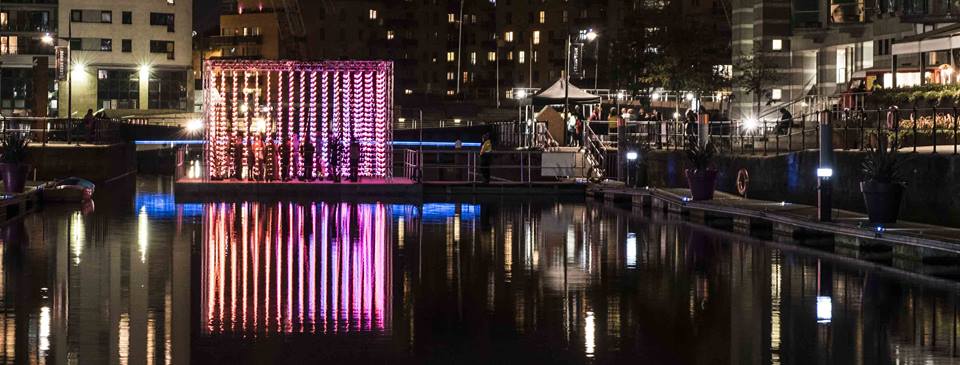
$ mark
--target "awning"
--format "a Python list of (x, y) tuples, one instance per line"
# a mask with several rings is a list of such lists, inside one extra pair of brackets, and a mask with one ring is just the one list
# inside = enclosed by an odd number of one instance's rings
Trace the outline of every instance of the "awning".
[(900, 55), (915, 54), (923, 52), (928, 52), (948, 50), (956, 48), (960, 48), (960, 24), (955, 24), (949, 26), (905, 38), (892, 45), (891, 53), (894, 55)]
[[(532, 98), (534, 105), (540, 106), (547, 105), (555, 105), (564, 104), (568, 95), (571, 104), (592, 104), (599, 103), (601, 99), (600, 97), (589, 93), (561, 79), (548, 88), (533, 96)], [(566, 85), (569, 85), (569, 94), (567, 94)]]

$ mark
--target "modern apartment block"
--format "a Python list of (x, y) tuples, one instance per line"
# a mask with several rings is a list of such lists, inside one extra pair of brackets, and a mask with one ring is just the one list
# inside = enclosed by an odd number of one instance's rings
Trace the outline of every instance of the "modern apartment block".
[(722, 13), (723, 0), (680, 0), (676, 2), (627, 0), (330, 0), (315, 1), (277, 0), (271, 1), (223, 0), (219, 34), (206, 38), (202, 58), (271, 59), (303, 58), (319, 60), (366, 59), (384, 59), (395, 61), (397, 100), (404, 104), (457, 100), (486, 105), (512, 103), (512, 90), (519, 88), (545, 88), (560, 79), (565, 68), (568, 35), (572, 43), (573, 83), (585, 89), (617, 89), (626, 84), (611, 71), (612, 64), (621, 53), (632, 51), (615, 46), (627, 27), (636, 28), (645, 7), (675, 5), (685, 14), (715, 21), (720, 33), (727, 34), (729, 25)]
[[(960, 33), (960, 26), (955, 23), (960, 9), (951, 3), (920, 0), (866, 2), (862, 1), (760, 0), (735, 0), (733, 4), (733, 35), (734, 57), (762, 54), (783, 71), (784, 80), (770, 87), (762, 96), (762, 115), (769, 117), (780, 107), (788, 107), (796, 113), (808, 113), (828, 106), (853, 107), (855, 98), (840, 97), (870, 90), (876, 87), (912, 86), (930, 82), (955, 84), (959, 42), (953, 41)], [(755, 113), (750, 105), (754, 97), (740, 94), (737, 108), (741, 117), (752, 117)]]
[[(50, 32), (55, 32), (57, 28), (58, 6), (56, 1), (46, 0), (25, 0), (13, 2), (9, 1), (0, 2), (0, 113), (6, 116), (45, 114), (56, 111), (57, 103), (56, 88), (53, 71), (48, 69), (53, 65), (53, 48), (42, 43), (42, 36)], [(41, 76), (34, 72), (34, 67), (48, 68), (47, 72)], [(35, 81), (46, 85), (37, 92), (33, 92)], [(35, 58), (41, 59), (40, 64), (34, 65)]]
[(192, 0), (59, 0), (59, 26), (56, 33), (57, 43), (70, 49), (70, 70), (67, 80), (59, 84), (60, 116), (66, 116), (69, 109), (74, 117), (81, 117), (89, 109), (117, 110), (116, 114), (137, 114), (188, 110), (192, 77), (191, 69), (192, 41)]

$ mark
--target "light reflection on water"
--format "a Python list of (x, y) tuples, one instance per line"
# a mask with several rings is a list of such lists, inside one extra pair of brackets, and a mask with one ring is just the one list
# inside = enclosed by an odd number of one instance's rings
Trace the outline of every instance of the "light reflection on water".
[(169, 199), (169, 181), (141, 179), (140, 196), (118, 204), (100, 204), (92, 215), (77, 214), (75, 207), (49, 206), (41, 213), (2, 230), (0, 273), (0, 363), (98, 364), (371, 362), (384, 363), (626, 363), (639, 361), (675, 364), (795, 364), (956, 363), (958, 316), (957, 286), (881, 272), (866, 266), (750, 241), (657, 217), (644, 217), (594, 203), (510, 199), (412, 204), (320, 202), (248, 202), (181, 205)]

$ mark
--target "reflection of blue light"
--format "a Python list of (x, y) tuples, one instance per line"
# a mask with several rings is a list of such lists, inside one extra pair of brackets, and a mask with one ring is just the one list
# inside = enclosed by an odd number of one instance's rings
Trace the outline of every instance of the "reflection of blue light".
[[(136, 196), (136, 210), (139, 211), (144, 208), (150, 218), (175, 218), (177, 215), (177, 206), (173, 193), (148, 193), (138, 192)], [(199, 217), (203, 215), (203, 208), (202, 204), (181, 204), (183, 217)]]
[[(463, 220), (474, 220), (478, 217), (480, 210), (480, 206), (475, 204), (436, 203), (427, 203), (422, 205), (423, 219), (426, 222), (442, 222), (451, 217), (456, 216), (458, 204), (460, 208), (460, 218)], [(418, 215), (419, 211), (419, 207), (414, 205), (402, 205), (399, 204), (391, 206), (391, 213), (395, 216), (401, 216), (414, 217)]]
[[(425, 141), (421, 144), (425, 147), (455, 147), (455, 142), (445, 142), (429, 141)], [(421, 142), (415, 141), (394, 141), (393, 144), (395, 146), (420, 146)], [(477, 142), (462, 142), (462, 147), (475, 147), (479, 148), (481, 144)]]

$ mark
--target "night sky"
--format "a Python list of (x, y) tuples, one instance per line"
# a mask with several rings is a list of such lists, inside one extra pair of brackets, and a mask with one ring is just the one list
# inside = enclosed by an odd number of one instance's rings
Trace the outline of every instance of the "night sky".
[(194, 30), (202, 34), (203, 32), (215, 27), (218, 23), (219, 9), (219, 0), (194, 0), (193, 7), (194, 5)]

